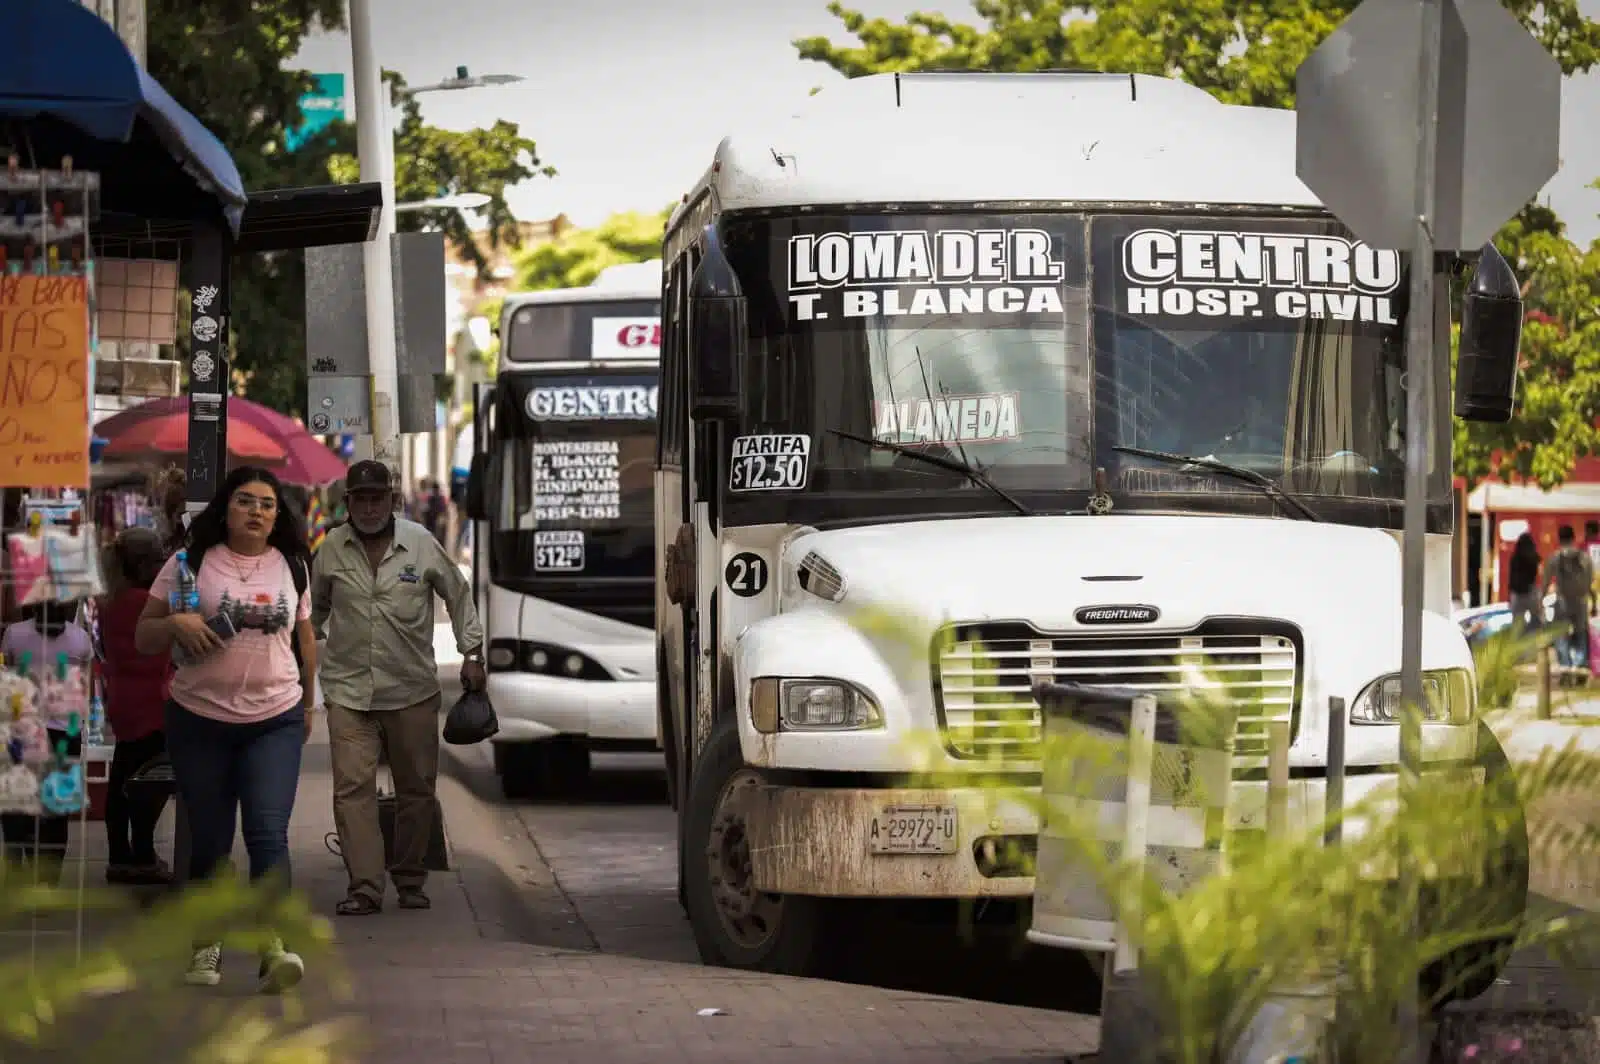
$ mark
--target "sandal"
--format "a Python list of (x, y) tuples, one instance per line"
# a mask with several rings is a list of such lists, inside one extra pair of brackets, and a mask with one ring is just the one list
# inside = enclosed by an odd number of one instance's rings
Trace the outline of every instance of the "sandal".
[(381, 903), (365, 895), (353, 894), (338, 903), (335, 910), (338, 915), (351, 916), (373, 915), (381, 912), (382, 908)]

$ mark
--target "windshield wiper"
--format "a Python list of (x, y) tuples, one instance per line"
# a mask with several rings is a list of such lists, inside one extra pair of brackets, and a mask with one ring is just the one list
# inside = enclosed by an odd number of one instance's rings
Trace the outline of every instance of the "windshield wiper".
[(1304, 520), (1320, 521), (1323, 519), (1298, 499), (1282, 490), (1277, 484), (1265, 476), (1250, 469), (1226, 463), (1214, 458), (1190, 456), (1131, 446), (1115, 445), (1111, 449), (1118, 452), (1181, 466), (1190, 466), (1211, 471), (1260, 488), (1263, 493)]
[(978, 466), (952, 458), (919, 451), (896, 442), (874, 438), (831, 427), (828, 432), (833, 435), (860, 443), (870, 448), (889, 451), (927, 464), (963, 475), (973, 483), (987, 490), (1008, 503), (1021, 515), (1032, 516), (1032, 510), (1004, 489), (999, 486)]

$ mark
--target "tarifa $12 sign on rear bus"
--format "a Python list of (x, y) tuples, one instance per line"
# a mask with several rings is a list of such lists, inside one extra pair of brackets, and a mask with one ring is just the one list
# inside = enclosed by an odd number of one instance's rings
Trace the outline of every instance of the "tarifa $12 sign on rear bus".
[(89, 480), (89, 314), (87, 280), (84, 276), (0, 276), (0, 487), (85, 487)]

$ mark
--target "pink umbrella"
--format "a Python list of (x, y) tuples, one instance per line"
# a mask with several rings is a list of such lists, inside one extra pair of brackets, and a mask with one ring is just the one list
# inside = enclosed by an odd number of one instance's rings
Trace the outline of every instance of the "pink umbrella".
[[(230, 397), (228, 401), (229, 421), (248, 424), (279, 445), (285, 453), (284, 465), (274, 467), (274, 472), (287, 483), (305, 486), (325, 485), (344, 478), (347, 470), (346, 463), (315, 438), (298, 422), (281, 413), (246, 399)], [(150, 418), (186, 413), (188, 408), (187, 396), (152, 400), (108, 418), (95, 426), (95, 434), (114, 442), (117, 435)]]

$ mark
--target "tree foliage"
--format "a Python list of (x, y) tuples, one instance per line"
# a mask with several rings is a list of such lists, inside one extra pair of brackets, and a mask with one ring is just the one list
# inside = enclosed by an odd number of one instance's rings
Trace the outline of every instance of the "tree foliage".
[[(974, 0), (973, 7), (985, 24), (976, 27), (930, 13), (914, 13), (901, 22), (867, 16), (834, 0), (827, 8), (860, 43), (841, 46), (822, 36), (795, 41), (802, 58), (821, 62), (850, 77), (882, 72), (955, 69), (1023, 72), (1065, 69), (1140, 73), (1179, 78), (1206, 89), (1227, 103), (1292, 107), (1294, 74), (1303, 58), (1357, 6), (1356, 0), (1262, 0), (1250, 3), (1205, 2), (1184, 3), (1173, 0), (1089, 0), (1080, 4), (1052, 0)], [(1514, 0), (1506, 4), (1554, 54), (1567, 73), (1588, 70), (1600, 57), (1600, 24), (1581, 15), (1576, 0), (1536, 3), (1531, 0)]]
[(1545, 208), (1529, 208), (1502, 231), (1495, 241), (1523, 282), (1525, 303), (1529, 310), (1523, 329), (1518, 400), (1512, 421), (1502, 426), (1455, 422), (1455, 471), (1473, 483), (1491, 475), (1504, 479), (1523, 478), (1551, 488), (1568, 478), (1578, 457), (1600, 452), (1600, 312), (1600, 241), (1583, 249), (1567, 238), (1559, 221)]
[[(973, 0), (980, 24), (964, 24), (936, 14), (914, 13), (901, 21), (868, 17), (835, 1), (827, 7), (856, 42), (842, 45), (822, 36), (794, 41), (801, 58), (820, 62), (847, 76), (929, 70), (1038, 71), (1068, 69), (1142, 73), (1181, 78), (1232, 104), (1293, 107), (1294, 75), (1303, 58), (1356, 7), (1358, 0), (1265, 0), (1249, 3), (1183, 3), (1176, 0)], [(1474, 481), (1492, 473), (1529, 477), (1548, 487), (1568, 477), (1577, 457), (1600, 451), (1600, 359), (1595, 300), (1600, 291), (1600, 246), (1581, 249), (1566, 238), (1559, 222), (1548, 210), (1530, 205), (1502, 231), (1496, 242), (1527, 284), (1529, 319), (1523, 339), (1523, 370), (1515, 420), (1506, 426), (1459, 424), (1455, 426), (1457, 472)], [(1568, 74), (1589, 71), (1600, 59), (1600, 22), (1583, 16), (1575, 0), (1510, 0), (1505, 4), (1541, 41)]]
[[(354, 130), (349, 124), (335, 122), (292, 153), (284, 149), (286, 128), (299, 123), (298, 98), (313, 87), (309, 73), (284, 67), (311, 31), (343, 27), (344, 0), (152, 0), (148, 13), (150, 73), (229, 147), (248, 190), (322, 185), (357, 179)], [(288, 252), (242, 257), (235, 262), (232, 295), (235, 391), (277, 409), (303, 414), (305, 400), (304, 277), (302, 253)], [(397, 193), (401, 203), (458, 191), (482, 192), (492, 197), (487, 209), (494, 244), (515, 241), (514, 220), (504, 198), (504, 189), (524, 179), (553, 172), (538, 159), (535, 143), (506, 121), (462, 133), (425, 126), (414, 102), (406, 103), (396, 124)], [(428, 210), (399, 216), (402, 231), (428, 226), (440, 227), (469, 260), (484, 265), (458, 214)]]
[(591, 284), (603, 269), (615, 265), (649, 261), (660, 257), (665, 226), (671, 211), (670, 207), (655, 214), (626, 212), (613, 215), (593, 229), (572, 230), (551, 241), (531, 248), (520, 257), (516, 265), (515, 289), (523, 291), (579, 287)]

